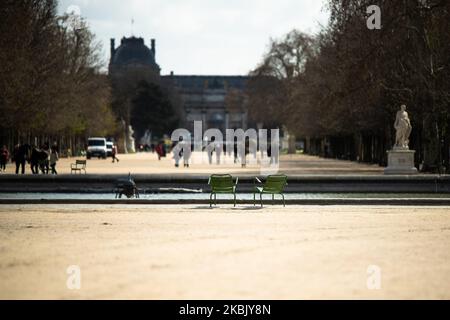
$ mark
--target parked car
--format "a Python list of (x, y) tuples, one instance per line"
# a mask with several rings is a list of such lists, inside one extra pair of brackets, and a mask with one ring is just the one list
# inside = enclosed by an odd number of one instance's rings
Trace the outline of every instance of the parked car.
[(105, 138), (99, 137), (91, 137), (93, 138), (88, 138), (88, 145), (87, 149), (86, 154), (87, 159), (90, 159), (92, 157), (96, 157), (106, 159), (107, 157), (107, 142)]

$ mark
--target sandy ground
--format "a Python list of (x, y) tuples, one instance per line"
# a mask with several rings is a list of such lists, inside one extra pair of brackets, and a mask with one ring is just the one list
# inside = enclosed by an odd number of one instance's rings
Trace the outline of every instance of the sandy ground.
[[(156, 154), (148, 153), (140, 153), (136, 154), (119, 154), (120, 163), (112, 163), (110, 158), (106, 160), (92, 159), (87, 161), (87, 174), (128, 174), (128, 172), (135, 174), (160, 174), (164, 173), (171, 174), (177, 173), (186, 174), (197, 174), (228, 173), (244, 175), (248, 174), (252, 175), (260, 173), (260, 166), (256, 165), (250, 165), (246, 168), (241, 168), (240, 164), (234, 164), (233, 158), (223, 158), (220, 165), (215, 164), (209, 165), (206, 154), (194, 154), (192, 158), (196, 161), (188, 168), (175, 168), (171, 153), (168, 157), (158, 161)], [(317, 157), (305, 155), (282, 155), (280, 158), (280, 172), (288, 174), (368, 174), (383, 174), (383, 168), (376, 165), (370, 165), (347, 161), (324, 159)], [(57, 164), (57, 171), (61, 174), (70, 174), (70, 164), (75, 162), (76, 158), (66, 158), (60, 160)], [(15, 164), (8, 164), (6, 173), (14, 173), (15, 169)], [(32, 173), (27, 164), (26, 173)]]
[[(0, 298), (116, 299), (120, 298), (171, 299), (246, 299), (361, 298), (450, 299), (450, 207), (418, 207), (290, 206), (285, 208), (278, 206), (260, 209), (224, 206), (212, 210), (205, 206), (43, 206), (0, 206)], [(81, 290), (69, 290), (66, 284), (69, 276), (66, 272), (70, 265), (79, 265), (81, 273)], [(370, 291), (367, 282), (377, 285), (377, 278), (382, 289)], [(377, 266), (380, 272), (368, 269), (372, 265)]]

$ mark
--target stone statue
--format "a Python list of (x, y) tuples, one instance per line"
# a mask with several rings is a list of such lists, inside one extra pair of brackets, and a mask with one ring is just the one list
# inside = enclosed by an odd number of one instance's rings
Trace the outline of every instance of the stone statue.
[(134, 133), (134, 131), (131, 125), (128, 126), (128, 131), (127, 144), (128, 150), (126, 150), (130, 153), (135, 153), (135, 140), (133, 135)]
[(397, 112), (396, 119), (394, 125), (396, 132), (396, 140), (394, 150), (397, 149), (409, 150), (409, 137), (411, 133), (412, 128), (408, 114), (406, 111), (406, 105), (402, 105), (401, 110)]
[(145, 145), (151, 146), (152, 134), (150, 130), (146, 130), (144, 135), (140, 140), (140, 144)]
[(409, 138), (412, 128), (408, 114), (406, 111), (406, 106), (402, 104), (401, 110), (397, 112), (396, 119), (394, 125), (396, 132), (396, 141), (393, 150), (387, 151), (388, 157), (388, 167), (384, 169), (384, 174), (389, 175), (413, 175), (418, 173), (418, 171), (415, 167), (415, 151), (409, 149)]
[(122, 117), (120, 122), (122, 127), (122, 129), (121, 127), (123, 134), (123, 147), (124, 153), (128, 153), (127, 142), (127, 132), (126, 128), (127, 128), (125, 120)]

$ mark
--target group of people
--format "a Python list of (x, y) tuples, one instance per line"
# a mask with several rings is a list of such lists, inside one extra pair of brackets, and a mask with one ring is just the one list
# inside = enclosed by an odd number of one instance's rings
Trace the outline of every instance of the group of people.
[(57, 151), (57, 146), (55, 145), (49, 148), (48, 143), (39, 149), (36, 147), (32, 149), (30, 160), (31, 169), (33, 174), (38, 174), (40, 170), (44, 174), (49, 174), (50, 169), (52, 174), (57, 175), (56, 164), (59, 159), (59, 155)]
[[(173, 155), (173, 159), (175, 160), (175, 167), (179, 167), (181, 158), (183, 161), (184, 167), (189, 167), (189, 161), (191, 154), (191, 146), (188, 147), (188, 142), (184, 142), (181, 137), (178, 143), (173, 143), (170, 149)], [(152, 143), (151, 147), (151, 151), (157, 153), (158, 161), (167, 156), (167, 150), (166, 145), (163, 141), (159, 141), (155, 147)]]
[[(214, 162), (213, 158), (215, 153), (215, 163), (218, 165), (222, 163), (222, 157), (227, 155), (234, 158), (234, 163), (240, 163), (243, 168), (245, 168), (247, 164), (247, 157), (250, 153), (250, 144), (255, 142), (252, 141), (243, 145), (239, 145), (239, 143), (234, 143), (233, 147), (226, 147), (226, 144), (220, 142), (216, 142), (214, 137), (201, 149), (208, 154), (208, 162), (211, 166)], [(172, 148), (172, 152), (175, 163), (175, 167), (179, 167), (181, 159), (185, 167), (189, 167), (189, 164), (193, 147), (189, 141), (184, 141), (181, 137), (178, 142), (173, 143)], [(157, 145), (156, 151), (158, 154), (159, 160), (163, 157), (165, 157), (165, 151), (163, 143)], [(257, 159), (256, 149), (256, 145), (251, 148), (254, 159)], [(267, 152), (267, 156), (271, 158), (271, 147), (269, 143)], [(240, 153), (239, 148), (242, 147), (243, 154), (241, 156)], [(160, 150), (164, 150), (164, 154), (163, 156)], [(159, 145), (161, 149), (157, 149)]]
[(40, 172), (44, 174), (57, 174), (56, 165), (59, 159), (58, 149), (56, 145), (50, 147), (48, 143), (39, 148), (36, 146), (31, 146), (27, 144), (17, 144), (14, 148), (12, 156), (6, 146), (3, 146), (0, 152), (0, 171), (6, 171), (6, 166), (10, 159), (15, 165), (15, 174), (25, 174), (27, 161), (30, 165), (30, 169), (33, 174), (39, 174)]

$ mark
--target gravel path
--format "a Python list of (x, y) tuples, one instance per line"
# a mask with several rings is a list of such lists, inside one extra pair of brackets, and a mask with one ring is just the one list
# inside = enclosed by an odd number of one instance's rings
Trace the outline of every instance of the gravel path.
[[(158, 161), (156, 154), (148, 153), (139, 153), (137, 154), (123, 154), (119, 155), (120, 163), (112, 163), (110, 158), (106, 160), (92, 159), (87, 161), (87, 172), (91, 174), (127, 174), (130, 172), (133, 174), (196, 174), (227, 173), (243, 175), (253, 175), (261, 173), (259, 165), (248, 165), (247, 168), (241, 168), (240, 164), (234, 164), (233, 159), (228, 157), (222, 165), (209, 165), (207, 159), (202, 159), (206, 154), (194, 154), (192, 157), (198, 160), (188, 168), (179, 167), (175, 168), (171, 153), (168, 157)], [(364, 175), (383, 174), (383, 168), (376, 165), (363, 164), (355, 162), (327, 159), (305, 155), (282, 155), (280, 158), (280, 172), (292, 175), (295, 174), (319, 174)], [(75, 158), (66, 158), (60, 160), (57, 165), (57, 170), (59, 174), (70, 174), (70, 164), (75, 162)], [(15, 165), (8, 164), (6, 173), (14, 173)], [(27, 175), (31, 173), (29, 166), (27, 164), (26, 171)]]
[[(293, 206), (258, 209), (242, 206), (236, 209), (226, 205), (212, 210), (205, 206), (144, 206), (10, 205), (0, 207), (0, 299), (76, 298), (101, 299), (107, 298), (168, 299), (244, 299), (363, 298), (450, 299), (450, 207)], [(79, 266), (81, 273), (81, 290), (69, 290), (67, 268), (73, 265)], [(368, 290), (367, 281), (373, 289), (381, 285), (380, 290)]]

